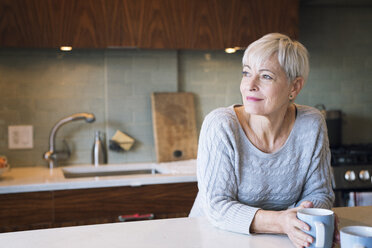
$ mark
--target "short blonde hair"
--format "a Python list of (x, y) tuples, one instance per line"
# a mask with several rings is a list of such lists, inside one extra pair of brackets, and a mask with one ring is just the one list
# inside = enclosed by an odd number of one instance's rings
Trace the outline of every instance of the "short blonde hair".
[(285, 72), (291, 83), (296, 77), (303, 77), (305, 82), (306, 82), (309, 72), (309, 68), (308, 51), (300, 42), (291, 40), (288, 36), (278, 33), (270, 33), (257, 40), (249, 45), (245, 52), (242, 60), (243, 66), (248, 64), (259, 65), (266, 60), (268, 60), (272, 55), (277, 54), (277, 56), (279, 63)]

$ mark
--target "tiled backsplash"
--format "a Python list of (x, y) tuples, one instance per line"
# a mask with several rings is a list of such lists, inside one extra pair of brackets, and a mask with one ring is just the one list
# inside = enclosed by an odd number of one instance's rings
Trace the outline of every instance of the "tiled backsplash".
[[(46, 165), (41, 156), (48, 148), (48, 139), (51, 128), (61, 118), (76, 112), (93, 112), (96, 116), (96, 122), (90, 124), (80, 121), (67, 124), (57, 132), (57, 148), (62, 148), (62, 139), (66, 140), (73, 152), (72, 156), (68, 163), (91, 163), (91, 151), (95, 130), (102, 130), (110, 139), (116, 130), (121, 130), (137, 140), (131, 151), (121, 153), (109, 152), (109, 163), (156, 161), (153, 138), (150, 94), (155, 91), (162, 92), (188, 91), (195, 94), (197, 126), (198, 130), (205, 115), (215, 108), (241, 102), (239, 90), (242, 52), (234, 54), (226, 54), (222, 51), (175, 51), (153, 50), (74, 50), (70, 54), (47, 49), (1, 49), (0, 55), (0, 154), (7, 155), (12, 166), (23, 166)], [(344, 130), (344, 143), (372, 142), (372, 52), (371, 48), (372, 38), (369, 25), (372, 21), (371, 8), (355, 7), (351, 8), (315, 6), (301, 9), (300, 39), (310, 51), (311, 70), (308, 82), (296, 102), (313, 106), (321, 102), (329, 109), (340, 109), (345, 113)], [(8, 150), (8, 125), (34, 125), (34, 148), (29, 150)]]
[(177, 51), (136, 51), (114, 50), (107, 50), (104, 56), (107, 92), (106, 100), (107, 104), (106, 110), (107, 132), (109, 138), (113, 136), (116, 130), (121, 130), (137, 140), (134, 146), (130, 151), (123, 153), (109, 152), (109, 163), (135, 162), (152, 161), (156, 161), (153, 134), (151, 108), (151, 93), (156, 91), (163, 92), (177, 92), (178, 76), (177, 63)]
[[(89, 125), (83, 121), (78, 121), (66, 124), (60, 128), (57, 134), (57, 149), (61, 149), (64, 138), (72, 150), (72, 155), (67, 163), (90, 163), (95, 130), (105, 131), (107, 138), (112, 137), (116, 130), (120, 130), (135, 138), (136, 142), (131, 151), (123, 153), (109, 152), (109, 163), (137, 162), (142, 161), (155, 161), (152, 128), (150, 93), (156, 91), (177, 91), (177, 51), (98, 50), (79, 50), (68, 53), (57, 52), (53, 50), (40, 50), (18, 49), (1, 51), (0, 62), (0, 90), (5, 93), (1, 99), (0, 118), (1, 135), (0, 154), (6, 154), (12, 166), (28, 166), (45, 164), (41, 156), (48, 148), (48, 139), (51, 128), (60, 119), (73, 113), (82, 112), (90, 112), (95, 114), (97, 121)], [(34, 150), (8, 150), (7, 145), (7, 125), (34, 125)]]
[(199, 131), (204, 118), (209, 112), (218, 107), (228, 106), (233, 104), (242, 102), (239, 88), (242, 72), (242, 61), (243, 51), (232, 54), (227, 54), (223, 52), (204, 52), (182, 51), (179, 57), (180, 64), (179, 68), (179, 83), (181, 91), (192, 92), (196, 94), (195, 101), (197, 126)]
[(372, 6), (355, 7), (331, 7), (323, 6), (307, 7), (301, 10), (300, 21), (300, 36), (301, 40), (310, 52), (310, 63), (311, 67), (309, 79), (297, 102), (313, 106), (319, 103), (323, 103), (327, 109), (340, 109), (344, 112), (343, 131), (343, 143), (372, 143), (372, 34), (371, 30), (372, 16)]

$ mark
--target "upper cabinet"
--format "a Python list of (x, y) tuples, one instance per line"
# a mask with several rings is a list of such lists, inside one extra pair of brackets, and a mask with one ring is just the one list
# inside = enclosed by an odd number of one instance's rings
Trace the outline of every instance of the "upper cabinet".
[(250, 43), (265, 34), (271, 32), (282, 32), (294, 38), (298, 37), (298, 26), (299, 20), (298, 11), (299, 5), (298, 0), (0, 0), (0, 47), (15, 47), (52, 48), (67, 45), (77, 48), (135, 47), (140, 48), (163, 49), (223, 49), (227, 47), (245, 47)]

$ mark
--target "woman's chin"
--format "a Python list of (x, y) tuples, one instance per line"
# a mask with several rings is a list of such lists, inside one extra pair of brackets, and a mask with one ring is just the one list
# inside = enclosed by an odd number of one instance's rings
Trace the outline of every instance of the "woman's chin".
[(261, 109), (263, 108), (259, 108), (251, 106), (244, 106), (244, 109), (246, 113), (253, 115), (264, 115), (265, 112)]

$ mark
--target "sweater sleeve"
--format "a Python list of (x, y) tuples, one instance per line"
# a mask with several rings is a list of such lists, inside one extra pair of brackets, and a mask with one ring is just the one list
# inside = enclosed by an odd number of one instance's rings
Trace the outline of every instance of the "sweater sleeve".
[(210, 222), (217, 227), (230, 231), (246, 234), (250, 234), (250, 226), (258, 208), (248, 206), (239, 202), (237, 198), (238, 193), (237, 180), (235, 170), (240, 166), (234, 166), (234, 149), (233, 151), (234, 135), (233, 131), (223, 119), (227, 118), (226, 116), (210, 115), (205, 120), (202, 126), (199, 141), (197, 164), (197, 173), (199, 192), (204, 213)]
[(331, 183), (331, 174), (330, 161), (331, 157), (328, 138), (326, 125), (324, 120), (325, 119), (321, 118), (318, 131), (318, 133), (315, 147), (314, 148), (310, 166), (306, 176), (306, 180), (304, 186), (300, 199), (297, 205), (304, 201), (310, 201), (314, 203), (314, 207), (331, 209), (335, 198)]

